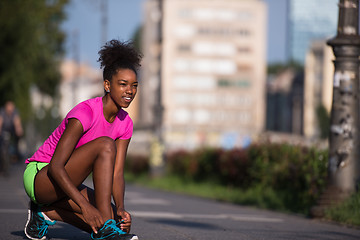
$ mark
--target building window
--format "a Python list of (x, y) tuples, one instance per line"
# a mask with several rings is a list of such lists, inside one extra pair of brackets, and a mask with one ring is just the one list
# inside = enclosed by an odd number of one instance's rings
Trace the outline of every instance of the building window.
[(180, 38), (189, 38), (193, 36), (196, 32), (196, 28), (194, 26), (190, 25), (182, 25), (175, 27), (174, 30), (173, 29), (175, 35)]
[(199, 124), (204, 124), (210, 122), (211, 118), (211, 114), (209, 113), (210, 112), (205, 110), (199, 109), (194, 112), (194, 121)]
[(237, 50), (239, 53), (250, 53), (251, 51), (249, 47), (238, 47)]
[(253, 19), (253, 14), (249, 11), (241, 11), (243, 12), (239, 12), (238, 15), (238, 19), (243, 21), (247, 21)]
[(236, 30), (237, 35), (244, 36), (249, 36), (250, 35), (250, 31), (246, 29), (240, 29)]
[(197, 42), (193, 43), (192, 48), (192, 49), (195, 54), (209, 56), (235, 56), (236, 54), (236, 47), (234, 44), (223, 42), (216, 42), (218, 43), (213, 42), (209, 42), (203, 41), (205, 42)]
[(242, 74), (251, 73), (254, 71), (253, 68), (254, 66), (253, 65), (245, 64), (242, 63), (237, 65), (238, 72), (241, 72)]
[(230, 81), (231, 80), (223, 79), (219, 79), (218, 82), (218, 86), (221, 87), (230, 87), (232, 85)]
[(247, 37), (251, 35), (251, 34), (250, 30), (241, 28), (242, 29), (225, 28), (221, 28), (203, 27), (199, 27), (197, 31), (199, 35), (212, 36), (225, 36), (223, 37), (236, 36)]
[(251, 85), (249, 80), (245, 79), (241, 79), (235, 80), (231, 79), (227, 79), (221, 78), (223, 79), (218, 79), (218, 86), (224, 88), (230, 87), (245, 88), (249, 88)]
[(189, 44), (179, 44), (178, 47), (178, 51), (181, 52), (190, 52), (191, 48)]
[(183, 8), (184, 9), (179, 9), (178, 12), (179, 17), (182, 18), (187, 18), (191, 17), (191, 11), (189, 9)]
[(233, 61), (226, 59), (217, 59), (205, 58), (201, 58), (194, 60), (182, 58), (178, 58), (174, 63), (174, 69), (179, 72), (186, 72), (207, 73), (227, 75), (232, 75), (236, 73), (237, 69), (236, 63)]
[(191, 112), (189, 110), (185, 109), (179, 109), (175, 111), (173, 117), (174, 122), (180, 123), (184, 123), (184, 124), (189, 122), (190, 120), (191, 122)]
[(250, 20), (252, 18), (252, 14), (246, 11), (243, 11), (239, 12), (233, 9), (229, 8), (218, 8), (214, 9), (208, 8), (210, 9), (204, 8), (198, 8), (193, 11), (191, 17), (198, 21), (212, 21), (229, 22), (238, 21), (236, 20), (246, 21)]
[(174, 77), (173, 82), (173, 86), (177, 89), (190, 90), (194, 89), (199, 90), (212, 90), (216, 88), (216, 81), (214, 77), (210, 76), (192, 76), (180, 75), (182, 76), (178, 76)]

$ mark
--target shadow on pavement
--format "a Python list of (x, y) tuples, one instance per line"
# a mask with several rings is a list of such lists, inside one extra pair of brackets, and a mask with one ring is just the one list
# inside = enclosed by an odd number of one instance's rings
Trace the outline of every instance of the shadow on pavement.
[(166, 219), (162, 220), (154, 220), (151, 222), (163, 224), (172, 225), (183, 227), (187, 227), (196, 228), (214, 230), (219, 229), (221, 229), (215, 226), (216, 225), (202, 223), (190, 221), (176, 220), (170, 219), (172, 220)]
[(22, 237), (24, 238), (22, 239), (29, 239), (25, 236), (24, 231), (13, 231), (15, 232), (11, 232), (11, 235)]
[(50, 227), (48, 232), (48, 236), (52, 239), (66, 239), (73, 240), (71, 239), (82, 240), (88, 240), (90, 239), (90, 235), (87, 233), (71, 225), (65, 223), (59, 222), (55, 225), (57, 227)]
[[(63, 223), (57, 223), (56, 227), (50, 227), (48, 231), (47, 237), (49, 237), (46, 239), (61, 240), (75, 240), (73, 239), (80, 240), (86, 240), (90, 239), (90, 235), (89, 234), (70, 225)], [(11, 235), (22, 237), (24, 239), (28, 239), (25, 235), (23, 230), (19, 231), (15, 231), (11, 232)]]

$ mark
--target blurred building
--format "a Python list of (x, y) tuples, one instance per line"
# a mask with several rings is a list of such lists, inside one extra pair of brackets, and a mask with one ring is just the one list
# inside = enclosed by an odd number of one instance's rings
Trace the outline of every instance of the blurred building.
[(64, 118), (69, 111), (77, 104), (81, 102), (90, 98), (99, 96), (103, 95), (102, 78), (101, 72), (99, 69), (95, 69), (90, 66), (86, 64), (80, 64), (70, 60), (66, 60), (62, 62), (60, 70), (62, 75), (62, 78), (59, 89), (60, 93), (59, 109), (61, 118)]
[(299, 71), (289, 67), (275, 74), (269, 75), (267, 85), (267, 115), (266, 130), (275, 133), (286, 133), (304, 137), (304, 141), (314, 142), (319, 142), (320, 138), (325, 138), (329, 131), (328, 127), (332, 101), (333, 81), (334, 67), (332, 61), (334, 58), (331, 47), (327, 46), (325, 40), (318, 40), (312, 42), (306, 56), (304, 71)]
[(302, 64), (304, 64), (306, 53), (310, 46), (312, 40), (334, 37), (336, 33), (338, 14), (338, 0), (291, 0), (288, 2), (289, 12), (289, 56), (290, 60), (294, 60)]
[(291, 67), (287, 67), (274, 74), (269, 74), (267, 84), (267, 91), (266, 128), (267, 131), (285, 133), (297, 135), (299, 136), (303, 134), (303, 128), (304, 86), (304, 72)]
[(305, 87), (304, 96), (304, 135), (308, 138), (317, 138), (321, 137), (319, 117), (319, 112), (320, 108), (324, 108), (329, 116), (330, 114), (332, 102), (334, 67), (332, 61), (334, 58), (333, 52), (330, 46), (327, 46), (325, 40), (313, 41), (306, 56), (305, 67), (305, 82), (304, 89)]
[[(159, 10), (159, 1), (150, 0), (145, 2), (144, 37), (143, 51), (144, 55), (142, 80), (141, 109), (139, 123), (145, 125), (155, 125), (158, 103), (158, 88), (161, 83), (161, 101), (163, 121), (162, 132), (166, 149), (175, 149), (180, 148), (191, 149), (201, 146), (219, 146), (227, 148), (238, 146), (246, 146), (250, 141), (264, 130), (265, 120), (266, 28), (267, 10), (264, 2), (255, 0), (168, 0), (162, 1), (162, 29), (158, 29), (161, 16)], [(158, 45), (160, 38), (162, 45)], [(159, 61), (161, 56), (161, 65)]]
[(156, 119), (155, 107), (158, 101), (158, 91), (160, 83), (160, 70), (161, 62), (160, 64), (161, 45), (159, 41), (160, 35), (160, 30), (159, 26), (161, 19), (159, 1), (153, 0), (147, 0), (144, 4), (143, 14), (144, 16), (142, 34), (142, 52), (144, 57), (142, 61), (141, 76), (141, 83), (138, 92), (140, 115), (139, 121), (137, 123), (137, 127), (142, 126), (139, 128), (146, 128), (151, 131), (154, 127)]

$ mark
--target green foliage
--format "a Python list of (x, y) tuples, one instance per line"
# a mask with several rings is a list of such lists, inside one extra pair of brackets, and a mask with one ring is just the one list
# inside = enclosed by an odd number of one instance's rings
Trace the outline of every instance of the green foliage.
[(268, 74), (278, 74), (286, 69), (290, 68), (295, 70), (297, 72), (302, 72), (304, 68), (302, 64), (295, 61), (289, 61), (289, 62), (284, 64), (282, 63), (275, 63), (268, 66), (267, 71)]
[(320, 130), (320, 137), (323, 139), (325, 139), (329, 137), (330, 129), (330, 117), (326, 109), (323, 105), (321, 105), (316, 108), (316, 114), (318, 121), (318, 126)]
[(140, 156), (129, 155), (126, 160), (125, 163), (125, 167), (126, 171), (128, 171), (134, 174), (138, 175), (147, 173), (149, 170), (149, 162), (148, 158), (138, 155)]
[(137, 51), (142, 52), (143, 48), (142, 50), (142, 38), (143, 26), (139, 26), (135, 31), (132, 38), (133, 38), (134, 47), (135, 47)]
[[(146, 166), (142, 171), (137, 170), (135, 174), (127, 174), (127, 180), (134, 181), (152, 187), (230, 202), (239, 204), (250, 205), (262, 208), (298, 213), (307, 215), (326, 186), (327, 180), (328, 151), (283, 144), (264, 144), (260, 145), (252, 145), (246, 149), (236, 149), (228, 150), (207, 148), (191, 152), (181, 150), (167, 155), (167, 175), (161, 178), (150, 178), (145, 174), (149, 166), (143, 163), (139, 164), (137, 162), (149, 161), (145, 158), (132, 160), (137, 167)], [(326, 218), (335, 221), (352, 225), (360, 226), (360, 192), (358, 192), (343, 203), (326, 211)]]
[[(42, 113), (41, 114), (37, 113), (36, 116), (42, 115), (41, 119), (37, 117), (34, 121), (34, 118), (32, 122), (33, 124), (35, 130), (36, 128), (36, 133), (38, 140), (42, 142), (46, 140), (46, 139), (54, 130), (61, 122), (61, 121), (60, 117), (54, 117), (52, 113), (52, 109), (50, 108), (41, 108)], [(32, 152), (36, 151), (36, 149), (32, 149)], [(28, 146), (28, 148), (33, 147), (35, 146)]]
[(197, 181), (208, 181), (217, 182), (225, 185), (234, 186), (246, 186), (248, 182), (248, 166), (249, 162), (245, 150), (241, 149), (234, 149), (226, 151), (214, 148), (207, 148), (203, 149), (199, 149), (194, 152), (187, 152), (182, 150), (168, 154), (166, 157), (168, 174), (174, 174), (181, 176), (185, 179), (189, 179)]
[(166, 157), (167, 161), (167, 173), (170, 174), (181, 175), (185, 178), (186, 178), (190, 175), (191, 177), (191, 172), (189, 165), (192, 160), (190, 154), (186, 151), (180, 150), (178, 151), (170, 154)]
[(32, 85), (36, 85), (43, 92), (53, 96), (55, 95), (56, 87), (60, 79), (58, 65), (63, 52), (62, 45), (66, 35), (61, 31), (60, 26), (65, 17), (63, 9), (68, 0), (29, 0), (25, 1), (17, 0), (2, 0), (0, 3), (0, 48), (1, 55), (0, 62), (0, 104), (2, 104), (7, 100), (13, 100), (24, 117), (28, 117), (30, 113), (31, 108), (29, 96), (29, 89)]
[(329, 219), (347, 224), (360, 226), (360, 192), (358, 192), (354, 194), (348, 199), (342, 203), (332, 208), (328, 209), (325, 213), (326, 217)]
[(261, 145), (253, 145), (246, 149), (234, 149), (228, 150), (207, 148), (189, 152), (182, 150), (168, 154), (166, 155), (167, 176), (175, 177), (183, 180), (184, 183), (188, 183), (199, 184), (208, 183), (212, 186), (222, 186), (222, 189), (228, 189), (239, 193), (235, 195), (223, 192), (222, 194), (212, 193), (214, 198), (221, 200), (225, 200), (230, 198), (232, 202), (253, 205), (261, 207), (307, 214), (325, 187), (327, 174), (327, 151), (284, 144), (265, 144)]
[(295, 212), (302, 212), (308, 214), (307, 209), (313, 205), (325, 186), (327, 173), (327, 151), (322, 151), (283, 144), (268, 144), (270, 145), (252, 146), (249, 149), (249, 158), (252, 159), (252, 165), (249, 169), (252, 186), (269, 186), (277, 192), (285, 208)]

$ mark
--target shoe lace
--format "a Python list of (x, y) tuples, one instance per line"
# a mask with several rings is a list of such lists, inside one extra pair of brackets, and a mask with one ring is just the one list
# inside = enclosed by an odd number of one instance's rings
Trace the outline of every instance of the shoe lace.
[(36, 221), (36, 227), (38, 231), (39, 237), (44, 237), (42, 236), (46, 235), (48, 228), (49, 225), (44, 221)]
[(111, 233), (107, 236), (110, 236), (118, 234), (125, 234), (125, 232), (124, 232), (119, 228), (115, 222), (116, 221), (110, 221), (104, 226), (105, 228), (103, 229), (110, 229), (111, 231)]
[(116, 223), (116, 225), (118, 229), (120, 234), (128, 234), (122, 230), (121, 229), (121, 224), (125, 222), (122, 220), (121, 221)]

